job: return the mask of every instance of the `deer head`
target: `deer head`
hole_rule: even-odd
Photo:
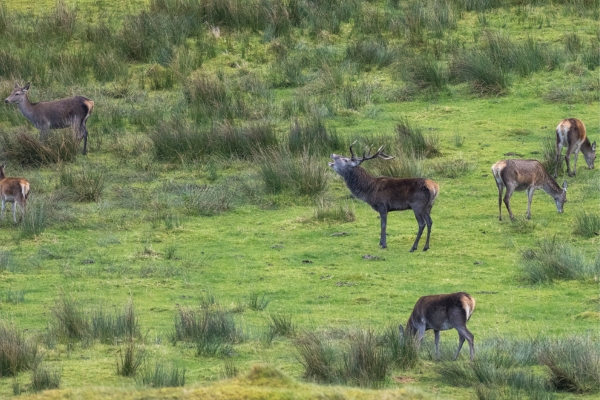
[[[387,155],[383,152],[384,145],[382,146],[371,156],[371,150],[372,146],[365,147],[362,157],[358,158],[354,153],[352,148],[356,141],[351,144],[349,149],[350,151],[351,157],[346,157],[339,155],[335,154],[331,154],[331,158],[334,162],[329,162],[329,166],[330,166],[337,172],[341,175],[343,175],[359,165],[365,161],[379,157],[385,159],[391,159],[395,157]]]
[[[19,104],[20,103],[26,98],[26,94],[29,89],[30,85],[30,82],[29,82],[22,88],[16,83],[15,82],[14,89],[9,96],[3,101],[6,103],[15,103]]]

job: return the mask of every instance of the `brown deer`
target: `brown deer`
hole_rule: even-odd
[[[589,169],[593,169],[596,156],[596,142],[591,144],[586,135],[586,128],[582,121],[574,118],[561,120],[556,129],[556,164],[554,174],[554,178],[556,178],[562,150],[563,146],[567,148],[565,158],[567,166],[567,172],[569,176],[576,176],[576,165],[579,152],[581,150]],[[572,154],[574,154],[574,163],[572,173],[570,167],[570,159]]]
[[[25,213],[26,203],[30,188],[29,182],[22,178],[9,178],[5,176],[4,165],[0,166],[0,187],[1,209],[0,218],[4,219],[5,202],[13,202],[13,219],[15,223],[17,222],[16,217],[16,204],[18,203],[24,216]]]
[[[567,200],[566,196],[567,182],[565,179],[562,189],[551,176],[546,171],[540,162],[536,160],[527,160],[513,159],[499,161],[492,166],[492,170],[498,189],[499,220],[502,220],[501,210],[502,208],[502,195],[504,187],[506,187],[506,193],[504,197],[504,202],[509,213],[511,219],[515,219],[510,206],[510,199],[514,191],[526,191],[528,196],[528,204],[526,218],[531,219],[531,203],[535,189],[541,189],[554,198],[559,213],[562,213],[564,204]]]
[[[380,247],[387,248],[386,236],[387,214],[391,211],[399,211],[412,209],[417,220],[419,227],[416,239],[410,251],[416,250],[425,226],[427,225],[427,239],[423,251],[428,251],[432,224],[430,213],[439,191],[439,185],[430,179],[420,178],[409,178],[373,177],[359,165],[365,161],[379,157],[385,159],[394,158],[383,153],[382,145],[375,154],[370,155],[370,148],[366,149],[361,158],[357,158],[352,149],[355,142],[350,145],[351,158],[335,154],[330,156],[333,161],[328,163],[337,173],[343,177],[348,188],[355,197],[364,201],[380,214],[381,226]]]
[[[467,329],[466,324],[469,320],[475,308],[476,303],[474,298],[468,294],[463,292],[457,292],[457,293],[434,295],[420,297],[416,303],[406,325],[407,334],[417,338],[419,346],[426,330],[433,329],[435,337],[436,358],[439,359],[439,345],[440,331],[452,329],[453,328],[457,330],[459,335],[459,341],[458,348],[454,357],[454,361],[458,356],[465,340],[467,340],[470,348],[470,360],[473,361],[474,357],[474,353],[473,334]],[[401,324],[399,327],[400,335],[404,335],[404,330]]]
[[[86,122],[92,112],[94,106],[94,102],[82,96],[77,96],[54,101],[34,103],[30,102],[27,95],[30,85],[28,82],[23,88],[16,84],[9,97],[5,99],[5,103],[16,103],[19,109],[25,117],[33,123],[35,127],[40,130],[40,138],[43,142],[47,139],[49,130],[71,127],[76,131],[76,139],[78,144],[83,138],[84,142],[82,154],[87,155],[87,142],[88,132],[86,126]]]

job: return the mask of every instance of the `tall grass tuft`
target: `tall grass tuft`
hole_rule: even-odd
[[[336,370],[336,365],[338,362],[338,358],[334,349],[330,344],[326,342],[318,335],[312,332],[305,332],[295,339],[294,343],[298,356],[299,361],[304,368],[304,378],[323,383],[340,383],[340,378]]]
[[[575,220],[575,226],[574,233],[589,238],[600,235],[600,215],[596,213],[592,212],[589,213],[584,210],[580,210],[576,215]]]
[[[377,39],[362,39],[348,45],[346,49],[346,60],[358,64],[359,68],[368,70],[372,67],[383,68],[393,63],[398,57],[397,51],[389,48],[386,40],[381,37]]]
[[[29,238],[41,234],[45,229],[49,223],[49,209],[48,211],[49,204],[44,198],[36,196],[35,197],[31,196],[27,204],[27,211],[22,220],[20,227],[20,236],[23,238]]]
[[[396,124],[396,131],[398,135],[399,144],[405,153],[414,157],[423,158],[435,156],[440,153],[438,146],[438,139],[434,136],[431,135],[427,136],[424,135],[421,128],[411,125],[407,118],[403,118]]]
[[[455,179],[464,176],[468,174],[475,169],[475,165],[474,164],[462,158],[458,158],[453,160],[443,161],[432,164],[432,167],[435,174],[446,178]]]
[[[251,310],[256,311],[263,311],[268,305],[270,301],[265,298],[266,294],[264,293],[260,297],[258,293],[252,293],[249,295],[248,302],[248,306]]]
[[[60,186],[66,188],[69,194],[74,200],[82,202],[95,202],[99,201],[103,193],[106,183],[105,173],[101,166],[92,165],[85,163],[80,169],[70,166],[61,166],[59,178]]]
[[[242,95],[234,90],[227,77],[223,74],[220,78],[218,77],[204,75],[198,76],[192,76],[186,83],[184,93],[189,104],[192,109],[193,115],[197,120],[207,119],[211,120],[230,119],[245,117],[246,107]]]
[[[294,336],[296,328],[292,321],[292,314],[278,314],[270,314],[268,318],[269,329],[270,333],[273,337],[278,336],[290,337]]]
[[[441,63],[430,57],[422,56],[413,57],[409,62],[407,62],[402,64],[402,73],[406,80],[410,82],[420,89],[425,89],[430,88],[434,90],[444,90],[448,83],[449,78],[447,69]]]
[[[359,331],[355,336],[350,339],[347,352],[343,355],[344,364],[343,373],[347,382],[356,385],[363,387],[381,387],[387,377],[390,366],[389,352],[384,348],[377,345],[377,335],[371,330]]]
[[[208,185],[199,186],[195,186],[188,185],[183,193],[183,197],[185,208],[190,214],[197,214],[207,216],[213,216],[233,209],[234,205],[234,198],[229,186],[225,185],[216,185],[212,186]]]
[[[329,221],[352,222],[355,220],[355,215],[354,208],[350,206],[347,202],[339,202],[332,204],[322,198],[317,202],[316,206],[313,210],[315,220],[320,221]]]
[[[525,250],[522,254],[521,274],[523,279],[531,284],[546,283],[550,283],[558,279],[568,280],[585,278],[590,276],[594,276],[599,271],[594,271],[594,266],[587,263],[582,254],[566,243],[555,237],[551,239],[545,239],[538,242],[536,248]]]
[[[454,56],[450,63],[449,70],[450,78],[457,82],[466,82],[470,83],[472,91],[484,95],[499,95],[505,93],[510,85],[510,82],[507,70],[493,60],[486,52],[479,50],[472,50],[463,52]]]
[[[17,376],[18,372],[35,369],[40,361],[40,355],[38,351],[37,345],[25,337],[22,331],[17,330],[14,326],[7,326],[4,321],[0,321],[0,377],[13,376]]]
[[[91,312],[90,323],[90,332],[93,338],[98,339],[103,343],[114,343],[116,339],[125,339],[130,341],[141,336],[141,332],[139,323],[131,297],[124,307],[121,313],[109,313],[100,308],[95,309]]]
[[[563,157],[559,157],[558,164],[557,168],[557,155],[556,146],[555,135],[551,136],[546,136],[542,141],[542,150],[541,148],[542,158],[541,162],[548,174],[553,175],[556,167],[557,172],[561,172],[563,163]]]
[[[65,130],[53,131],[47,142],[43,143],[34,137],[26,129],[18,129],[16,133],[11,133],[0,129],[0,157],[16,165],[36,167],[54,164],[61,162],[70,162],[74,160],[79,151],[79,147],[70,130]]]
[[[242,340],[243,336],[241,330],[237,328],[232,314],[219,308],[196,311],[186,308],[179,308],[178,313],[175,319],[175,331],[173,335],[173,341],[192,341],[196,346],[198,355],[209,356],[222,355],[226,356],[232,353],[231,345]]]
[[[407,335],[401,335],[398,326],[393,325],[387,327],[379,339],[383,346],[389,350],[392,363],[403,370],[411,369],[417,366],[420,360],[419,355],[419,345],[416,337]]]
[[[60,387],[61,379],[61,374],[59,370],[51,368],[44,364],[40,364],[32,371],[31,382],[31,388],[34,392],[38,392],[43,390],[56,389]]]
[[[290,128],[288,139],[289,150],[295,154],[304,152],[307,148],[311,153],[322,154],[320,155],[328,154],[332,151],[340,149],[344,145],[343,140],[334,129],[328,129],[322,119],[318,115],[312,114],[307,117],[303,122],[296,119]]]
[[[132,340],[119,350],[119,357],[117,358],[116,367],[117,374],[123,376],[134,376],[144,361],[145,357],[145,350],[136,346],[134,341]]]
[[[168,387],[180,387],[185,385],[185,376],[186,372],[185,368],[180,368],[176,366],[167,367],[162,363],[157,361],[154,366],[154,368],[148,367],[142,369],[136,380],[137,383],[143,385],[155,388]]]
[[[55,302],[55,303],[51,310],[52,314],[56,321],[56,329],[59,335],[68,340],[81,340],[85,338],[90,331],[90,322],[85,312],[80,305],[76,303],[74,299],[63,293]]]
[[[590,337],[574,336],[562,338],[549,341],[541,350],[539,356],[539,362],[549,368],[550,372],[550,379],[556,390],[577,393],[596,393],[600,392],[600,352],[596,340]]]

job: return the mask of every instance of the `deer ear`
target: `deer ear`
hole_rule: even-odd
[[[28,82],[23,88],[24,92],[25,91],[29,90],[30,84],[30,82]]]
[[[594,141],[591,147],[592,149],[592,151],[596,151],[596,141]]]
[[[567,189],[567,185],[568,185],[566,180],[564,180],[563,185],[563,187],[562,185],[564,191],[568,190]]]
[[[403,337],[404,335],[404,329],[402,325],[400,323],[399,328],[400,336]]]
[[[19,89],[20,88],[17,82],[15,82],[14,87],[14,89]]]

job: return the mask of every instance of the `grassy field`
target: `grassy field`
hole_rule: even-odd
[[[229,398],[338,398],[434,397],[445,398],[591,398],[597,396],[600,373],[598,272],[600,268],[600,172],[588,169],[581,154],[576,178],[560,172],[557,182],[569,181],[564,214],[558,214],[553,200],[541,190],[534,195],[531,220],[525,220],[526,194],[518,191],[511,201],[516,220],[498,221],[497,191],[490,165],[504,158],[536,158],[551,168],[554,130],[560,119],[575,117],[585,122],[591,142],[600,138],[598,65],[600,61],[597,1],[319,1],[153,0],[114,5],[103,2],[0,2],[0,95],[7,97],[15,84],[31,81],[30,99],[35,102],[82,94],[94,100],[87,157],[70,145],[70,131],[54,131],[50,143],[35,145],[38,132],[12,104],[0,106],[0,158],[10,176],[22,176],[32,184],[27,214],[17,225],[6,215],[0,226],[0,328],[30,347],[22,365],[12,362],[0,337],[0,397],[60,387],[53,397],[181,397],[187,395]],[[366,204],[352,198],[342,179],[326,165],[332,152],[349,155],[348,145],[358,139],[357,147],[383,145],[394,160],[364,162],[373,174],[428,177],[439,183],[440,192],[432,211],[433,226],[430,251],[409,253],[418,226],[411,211],[388,215],[388,249],[379,249],[379,216]],[[465,349],[453,364],[457,332],[442,332],[442,361],[434,361],[433,334],[429,331],[414,364],[404,364],[392,348],[387,329],[405,322],[420,295],[468,291],[478,302],[468,326],[475,336],[476,363],[469,363]],[[389,364],[381,377],[338,372],[352,364],[349,349],[370,335]],[[299,350],[314,333],[333,356],[330,377],[311,375]],[[429,144],[422,154],[411,150],[398,128],[406,125]],[[219,327],[196,336],[185,330],[187,322],[221,318]],[[165,369],[166,384],[150,379],[156,365]],[[576,369],[583,366],[561,387],[560,371]],[[162,386],[179,386],[185,370],[185,389],[147,389]],[[556,275],[541,275],[537,267],[555,268]],[[587,355],[587,363],[564,354]],[[137,359],[140,369],[127,372]]]

